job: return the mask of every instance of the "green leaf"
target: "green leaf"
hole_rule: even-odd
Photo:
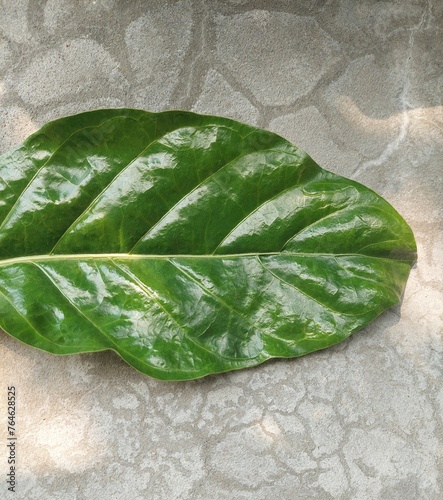
[[[321,169],[310,157],[278,135],[227,119],[176,111],[156,113],[127,109],[93,111],[50,122],[16,149],[0,156],[0,327],[26,344],[58,354],[114,350],[127,362],[144,373],[160,379],[183,380],[256,365],[272,357],[295,357],[339,343],[400,300],[416,251],[413,234],[403,219],[387,202],[366,187]]]

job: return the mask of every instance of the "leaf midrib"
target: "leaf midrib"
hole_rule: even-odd
[[[141,260],[146,259],[150,260],[159,259],[163,260],[176,259],[232,259],[237,258],[278,256],[285,257],[311,257],[315,258],[326,257],[336,258],[357,257],[395,262],[409,262],[408,259],[391,258],[367,255],[358,253],[349,253],[337,254],[331,253],[289,252],[253,252],[251,253],[229,254],[140,254],[117,253],[77,254],[50,254],[26,256],[17,257],[0,260],[0,267],[18,264],[22,264],[47,261],[86,260],[114,259],[129,260]]]

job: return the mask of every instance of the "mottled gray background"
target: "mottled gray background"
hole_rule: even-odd
[[[439,0],[389,0],[233,1],[3,0],[0,4],[0,152],[9,149],[50,119],[94,108],[127,106],[150,110],[183,109],[223,115],[278,132],[310,153],[322,166],[368,185],[389,200],[413,227],[418,242],[419,262],[412,272],[401,307],[390,310],[365,329],[337,347],[296,360],[269,362],[257,368],[185,383],[161,383],[137,373],[112,353],[56,357],[30,348],[0,332],[0,498],[31,499],[153,499],[335,499],[438,500],[443,498],[442,443],[443,386],[442,382],[443,262],[443,3]],[[13,383],[18,391],[18,484],[15,496],[6,491],[6,386]]]

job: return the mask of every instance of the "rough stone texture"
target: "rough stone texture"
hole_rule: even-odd
[[[342,345],[295,360],[272,361],[256,368],[185,383],[162,383],[138,374],[112,353],[57,357],[30,348],[0,332],[0,498],[32,499],[215,499],[337,499],[436,500],[443,498],[443,235],[443,4],[438,0],[377,1],[373,0],[254,1],[250,0],[213,1],[187,0],[129,1],[3,0],[0,4],[0,152],[14,146],[49,119],[93,108],[127,106],[154,110],[179,108],[224,115],[274,130],[304,148],[323,166],[369,185],[389,200],[415,229],[420,258],[410,277],[402,305],[390,310]],[[6,386],[14,385],[18,392],[18,486],[15,495],[6,491]]]
[[[261,104],[270,106],[289,105],[310,92],[339,58],[338,44],[321,29],[314,17],[297,16],[289,13],[264,10],[252,10],[244,13],[225,16],[221,15],[215,16],[217,28],[217,56],[236,80],[252,93]]]
[[[247,122],[252,125],[256,124],[259,114],[258,110],[243,96],[241,92],[235,91],[217,71],[210,69],[206,75],[201,93],[191,110],[198,113],[219,115]]]

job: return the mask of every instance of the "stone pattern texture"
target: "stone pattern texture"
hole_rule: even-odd
[[[443,498],[443,43],[443,3],[439,0],[309,0],[229,0],[221,1],[187,0],[1,0],[0,5],[0,152],[19,143],[49,119],[100,107],[136,107],[150,110],[185,109],[230,117],[273,130],[303,148],[324,167],[368,185],[389,200],[411,224],[418,242],[419,260],[410,277],[402,305],[388,311],[362,331],[336,347],[295,360],[277,360],[252,369],[185,383],[167,383],[149,379],[133,370],[111,352],[59,357],[32,349],[0,332],[0,498],[64,500],[75,499],[155,500],[194,499],[250,499],[437,500]],[[6,386],[15,385],[18,393],[18,483],[15,495],[6,491]]]

